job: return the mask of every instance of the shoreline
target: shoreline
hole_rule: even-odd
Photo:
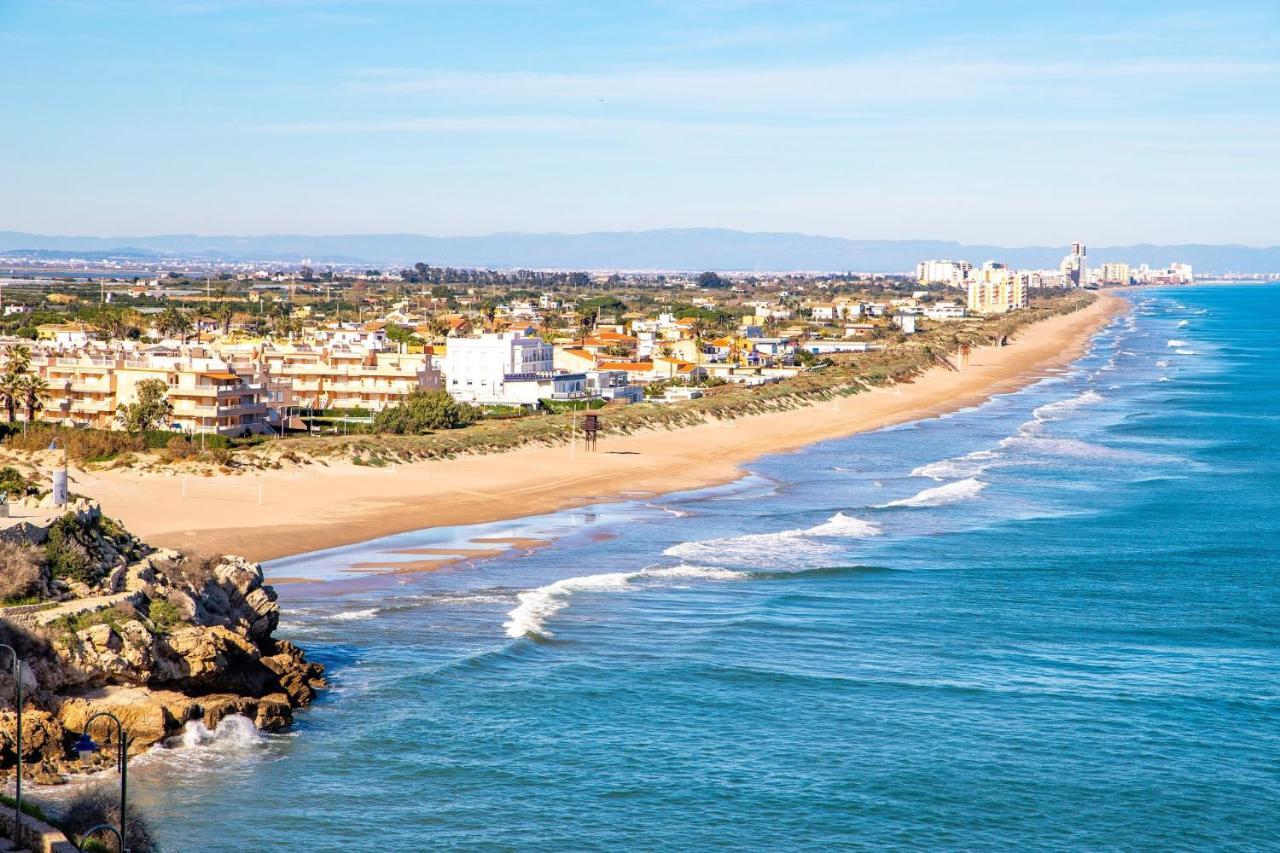
[[[381,469],[350,465],[310,466],[230,478],[188,478],[185,498],[181,476],[133,473],[72,471],[72,490],[93,498],[134,533],[157,546],[237,554],[259,562],[359,543],[411,530],[508,520],[596,503],[696,489],[731,482],[743,475],[742,466],[764,455],[792,451],[814,443],[956,411],[1028,385],[1079,358],[1100,328],[1129,307],[1123,298],[1101,291],[1096,301],[1080,311],[1043,320],[1023,330],[1007,347],[976,350],[964,370],[931,369],[913,382],[869,391],[836,401],[669,430],[654,430],[604,439],[596,454],[566,447],[525,447],[504,453],[419,462]]]

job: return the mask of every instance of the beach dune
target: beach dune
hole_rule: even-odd
[[[363,541],[408,530],[521,517],[614,498],[679,491],[728,482],[742,475],[741,465],[768,453],[792,450],[819,441],[949,412],[1025,385],[1080,356],[1093,333],[1128,305],[1118,296],[1104,294],[1082,311],[1048,319],[1024,329],[1009,347],[975,350],[967,368],[957,372],[936,368],[913,382],[801,408],[693,426],[602,439],[595,454],[567,447],[529,447],[505,453],[374,468],[351,465],[313,466],[235,476],[189,479],[185,492],[180,478],[171,475],[73,471],[73,490],[101,501],[104,511],[153,544],[265,560]]]

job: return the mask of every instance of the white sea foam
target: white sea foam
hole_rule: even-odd
[[[1000,459],[1000,453],[990,450],[979,450],[961,456],[941,460],[916,467],[909,476],[925,477],[940,481],[947,479],[972,477],[985,471],[996,460]]]
[[[1166,359],[1156,361],[1156,366],[1160,368],[1166,368],[1170,366],[1171,362]]]
[[[1179,320],[1178,327],[1181,327],[1179,328],[1189,325],[1189,320],[1184,319],[1180,321]]]
[[[375,607],[360,610],[340,612],[329,617],[331,619],[337,621],[343,621],[362,620],[372,618],[378,614],[379,608]]]
[[[1184,347],[1187,345],[1186,341],[1181,340],[1177,339],[1168,339],[1166,346],[1170,348],[1180,347]]]
[[[1035,420],[1041,422],[1049,420],[1059,419],[1064,415],[1082,406],[1093,405],[1104,401],[1105,397],[1090,388],[1074,397],[1043,405],[1033,410],[1032,415]]]
[[[1168,457],[1129,450],[1109,447],[1071,438],[1059,438],[1030,435],[1010,437],[1004,441],[1006,447],[1040,454],[1085,459],[1124,461],[1138,463],[1153,463],[1169,461]]]
[[[623,591],[630,587],[630,582],[635,573],[607,573],[564,579],[536,589],[520,593],[517,597],[518,605],[508,613],[508,618],[504,625],[507,636],[514,638],[530,636],[553,637],[553,633],[546,628],[546,622],[557,613],[567,607],[573,593],[588,591]]]
[[[817,538],[861,538],[878,535],[881,531],[879,525],[836,512],[828,521],[812,527],[680,543],[665,550],[665,555],[696,563],[728,564],[753,566],[778,565],[790,566],[799,563],[811,563],[828,559],[840,549]]]
[[[826,522],[807,529],[804,533],[811,536],[862,538],[880,535],[883,531],[879,524],[854,517],[846,515],[842,512],[838,512]]]
[[[749,577],[746,573],[715,567],[708,567],[683,564],[676,566],[646,570],[638,575],[644,578],[726,580],[739,580]]]
[[[645,569],[637,572],[621,573],[608,573],[564,579],[536,589],[519,593],[517,606],[509,612],[504,627],[506,635],[514,639],[533,636],[549,639],[555,635],[547,626],[549,619],[568,607],[574,594],[582,592],[628,592],[638,588],[637,581],[681,579],[721,581],[745,579],[747,574],[710,566],[681,564],[676,566]]]
[[[1175,349],[1175,353],[1179,355],[1196,355],[1197,351],[1190,349],[1179,348],[1181,349]]]
[[[972,477],[966,479],[923,490],[912,497],[893,501],[878,506],[878,508],[892,508],[897,507],[922,508],[940,506],[976,497],[988,484]]]
[[[211,748],[223,751],[242,751],[260,746],[263,742],[263,736],[251,720],[246,717],[237,715],[229,715],[221,720],[215,728],[211,730],[201,721],[188,722],[175,742],[171,744],[171,748]]]
[[[183,773],[215,770],[220,766],[245,760],[267,745],[267,736],[260,732],[249,718],[238,715],[225,716],[212,730],[199,720],[187,722],[181,733],[153,747],[133,762],[145,764],[156,762],[163,766],[181,769]]]
[[[664,555],[696,563],[722,563],[751,566],[789,564],[824,560],[837,550],[834,546],[808,537],[803,529],[783,531],[680,543],[665,549]]]
[[[1157,381],[1160,382],[1168,382],[1172,379],[1168,376],[1160,376]]]

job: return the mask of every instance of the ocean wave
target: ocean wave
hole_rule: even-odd
[[[343,621],[362,620],[372,618],[379,613],[380,608],[375,607],[360,610],[339,612],[328,617],[329,619],[337,621]]]
[[[838,552],[838,548],[817,538],[862,538],[878,535],[882,532],[879,525],[838,512],[825,522],[811,527],[680,543],[666,549],[663,554],[696,563],[728,564],[754,566],[774,564],[792,565],[801,562],[825,559]]]
[[[1179,339],[1168,339],[1166,346],[1170,348],[1179,347],[1183,347],[1187,346],[1187,342]]]
[[[1157,379],[1157,382],[1168,382],[1173,380],[1168,376],[1162,376]]]
[[[979,450],[957,457],[940,460],[917,467],[911,471],[910,476],[930,478],[939,481],[947,479],[973,477],[991,467],[992,463],[1000,458],[1001,454],[991,450]]]
[[[1196,355],[1197,351],[1190,349],[1181,348],[1175,350],[1175,353],[1179,355]]]
[[[875,508],[925,508],[945,505],[976,497],[989,484],[972,477],[966,479],[923,490],[914,496],[879,505]]]
[[[503,626],[507,636],[514,639],[529,637],[551,639],[555,634],[546,626],[549,620],[567,607],[577,592],[625,592],[637,589],[637,582],[653,579],[663,580],[680,579],[721,581],[746,579],[748,574],[710,566],[681,564],[676,566],[649,568],[637,572],[607,573],[563,579],[539,588],[518,593],[517,606],[509,612]]]
[[[150,750],[134,759],[134,763],[147,764],[156,762],[161,766],[189,772],[216,770],[220,765],[238,762],[261,752],[267,745],[269,736],[262,733],[249,718],[239,715],[227,715],[212,730],[201,720],[189,721],[179,734],[153,746]]]
[[[637,574],[641,577],[649,578],[727,580],[740,580],[749,577],[746,573],[715,567],[708,567],[683,564],[677,566],[654,569],[649,569]]]
[[[798,529],[714,539],[689,541],[672,546],[663,551],[664,555],[698,563],[725,563],[734,565],[791,564],[800,561],[823,560],[838,550],[834,546],[808,537],[807,531]]]
[[[507,636],[514,638],[533,636],[549,638],[555,635],[546,628],[546,622],[557,613],[567,607],[573,594],[578,592],[599,591],[622,591],[629,588],[631,579],[635,573],[606,573],[565,579],[545,586],[518,594],[516,607],[508,613],[508,618],[504,625]]]
[[[1104,401],[1105,397],[1091,389],[1087,389],[1075,397],[1046,404],[1036,408],[1032,412],[1033,420],[1041,422],[1058,419],[1062,416],[1082,406],[1093,405]]]
[[[804,530],[805,535],[814,536],[862,538],[879,535],[883,532],[881,525],[851,516],[846,515],[842,512],[838,512],[827,521]]]
[[[1156,361],[1156,367],[1162,368],[1166,368],[1170,366],[1171,362],[1166,359]]]
[[[1187,326],[1191,321],[1184,319],[1178,322],[1178,326],[1179,328]]]

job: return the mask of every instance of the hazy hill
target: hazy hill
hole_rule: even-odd
[[[995,258],[1019,267],[1056,267],[1067,246],[998,247],[931,240],[859,240],[788,233],[756,233],[719,229],[665,229],[648,231],[565,234],[497,233],[483,236],[439,237],[412,234],[207,236],[175,235],[103,237],[56,236],[0,231],[0,252],[19,250],[144,254],[162,257],[201,257],[226,260],[334,262],[386,266],[424,261],[434,265],[595,269],[731,270],[848,270],[878,272],[911,271],[919,260],[930,258],[966,259],[976,263]],[[1198,272],[1280,272],[1280,247],[1186,244],[1090,247],[1090,265],[1112,260],[1163,266],[1173,261],[1191,262]]]

